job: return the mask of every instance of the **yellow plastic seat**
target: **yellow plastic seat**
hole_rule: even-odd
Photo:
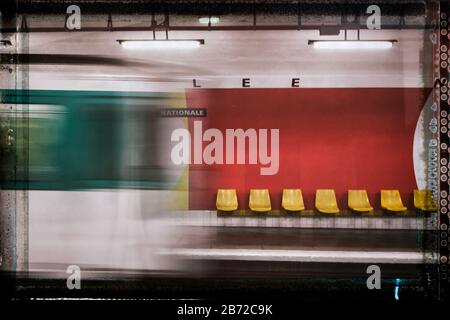
[[[301,211],[305,209],[302,193],[300,189],[283,189],[282,200],[282,208],[288,211]]]
[[[237,194],[235,189],[218,189],[217,194],[216,202],[216,206],[217,210],[222,211],[232,211],[237,210],[238,206]]]
[[[318,189],[317,191],[316,189],[316,194],[315,205],[317,210],[323,213],[339,213],[339,209],[337,203],[337,202],[334,189]]]
[[[399,190],[381,190],[381,207],[384,209],[391,211],[398,212],[405,211],[408,209],[403,205]]]
[[[266,212],[271,210],[271,202],[270,198],[269,191],[268,189],[251,189],[250,191],[249,206],[252,211],[259,212]]]
[[[348,207],[352,210],[359,212],[366,212],[374,210],[370,203],[367,192],[366,190],[348,190]]]
[[[416,209],[419,209],[423,211],[432,212],[437,211],[437,207],[432,196],[432,194],[431,190],[414,190],[414,205]]]

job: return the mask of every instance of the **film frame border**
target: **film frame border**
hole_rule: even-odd
[[[450,23],[449,25],[450,4],[445,1],[439,1],[439,25],[436,29],[437,49],[434,56],[433,71],[435,79],[434,83],[439,83],[438,87],[434,89],[434,99],[439,107],[439,172],[440,176],[439,191],[439,210],[437,222],[438,226],[438,295],[438,299],[442,301],[448,299],[449,275],[449,234],[450,230],[449,226],[450,206],[449,196],[450,194],[450,171],[441,168],[449,166],[450,156],[450,139],[449,134],[450,124],[449,120],[450,106],[450,99],[447,91],[450,85],[449,80],[450,59],[449,54]]]

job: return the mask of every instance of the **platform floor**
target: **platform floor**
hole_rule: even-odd
[[[336,275],[345,275],[346,269],[351,265],[360,265],[377,264],[390,265],[388,269],[396,269],[396,266],[403,266],[397,270],[406,270],[413,266],[436,263],[433,252],[432,239],[436,236],[432,231],[416,230],[370,230],[336,229],[256,228],[212,227],[194,227],[186,226],[178,228],[178,232],[174,234],[170,246],[161,248],[147,248],[145,243],[135,245],[138,252],[144,253],[149,250],[153,250],[157,254],[178,261],[175,265],[185,266],[178,270],[196,273],[214,269],[214,273],[222,274],[237,273],[251,274],[253,266],[260,271],[261,265],[271,276],[273,270],[289,265],[290,272],[301,275],[304,270],[303,266],[296,270],[296,266],[311,264],[317,264],[318,268],[333,273],[327,266],[339,264]],[[38,263],[32,263],[30,266],[33,271],[50,271],[59,272],[64,271],[65,265]],[[83,265],[83,269],[92,269],[101,270],[102,266]],[[276,270],[272,275],[277,275]]]
[[[400,280],[402,299],[431,299],[435,289],[428,284],[436,272],[436,265],[423,258],[427,252],[432,252],[432,239],[436,236],[432,231],[414,230],[367,230],[333,229],[265,228],[202,227],[184,226],[174,236],[171,248],[165,248],[167,254],[178,261],[183,267],[177,271],[171,270],[135,270],[103,268],[99,266],[80,265],[84,282],[83,296],[96,296],[100,291],[116,297],[217,298],[233,298],[249,295],[256,298],[270,297],[274,299],[284,297],[299,299],[348,299],[355,300],[368,298],[378,300],[393,299],[396,283]],[[19,275],[17,279],[20,286],[19,296],[67,296],[79,294],[65,289],[66,265],[34,263],[30,267],[34,270],[26,275]],[[371,264],[376,264],[381,268],[382,290],[376,293],[366,289],[367,267]],[[145,244],[134,244],[140,246],[145,250]],[[361,260],[365,257],[373,260]]]

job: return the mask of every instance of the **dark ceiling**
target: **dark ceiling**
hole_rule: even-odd
[[[361,0],[335,1],[314,0],[306,1],[294,1],[278,0],[232,1],[208,0],[191,1],[181,0],[153,1],[131,0],[60,0],[20,0],[16,1],[8,0],[1,0],[2,7],[9,6],[10,11],[17,7],[18,13],[30,13],[39,14],[59,13],[66,9],[68,5],[76,4],[82,5],[84,13],[118,13],[125,14],[129,13],[142,14],[164,12],[184,15],[213,13],[217,15],[235,13],[292,13],[301,11],[303,15],[326,15],[340,13],[357,13],[364,14],[367,7],[373,4],[378,4],[381,8],[384,15],[420,15],[425,13],[425,1],[365,1]]]

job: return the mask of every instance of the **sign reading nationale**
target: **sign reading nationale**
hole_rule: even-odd
[[[160,116],[165,117],[206,117],[207,113],[206,109],[204,108],[168,108],[166,109],[161,109],[160,112]]]

